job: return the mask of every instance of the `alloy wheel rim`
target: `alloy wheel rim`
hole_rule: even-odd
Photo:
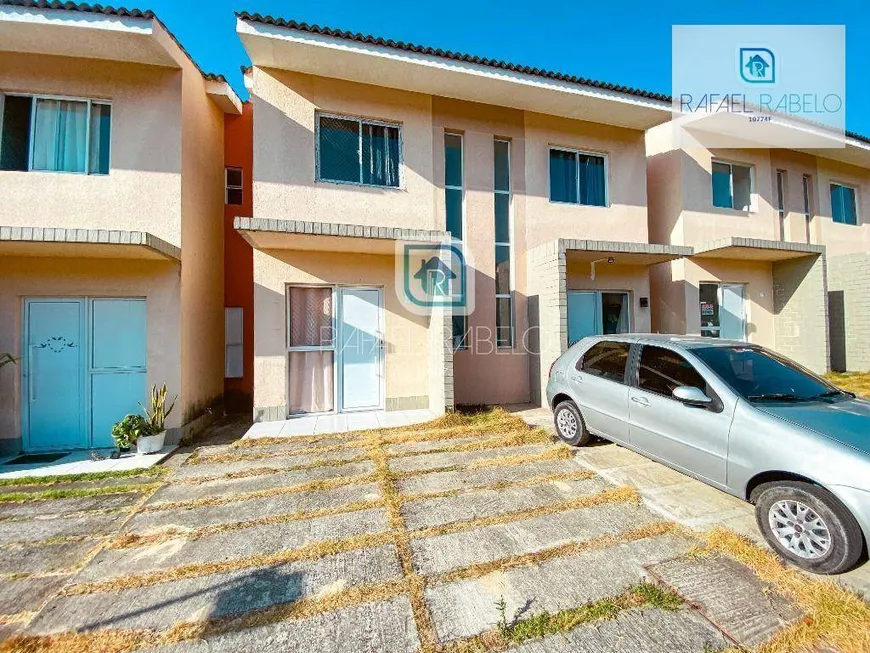
[[[768,521],[771,529],[779,544],[786,550],[803,559],[818,559],[824,557],[830,550],[832,543],[831,534],[823,519],[809,506],[797,500],[783,500],[775,503],[769,508]]]
[[[573,439],[576,437],[578,430],[578,423],[576,418],[572,412],[567,409],[562,409],[557,416],[557,424],[559,431],[563,438],[568,439]]]

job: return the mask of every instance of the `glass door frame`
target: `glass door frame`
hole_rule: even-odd
[[[748,341],[747,329],[748,325],[748,315],[746,297],[747,295],[746,290],[748,284],[736,282],[702,281],[698,283],[699,291],[699,299],[698,304],[700,318],[704,317],[700,313],[700,287],[703,285],[711,285],[716,286],[716,299],[718,326],[700,326],[699,334],[703,337],[716,338],[722,338],[721,331],[721,308],[723,304],[724,289],[727,287],[741,287],[743,333],[739,340]],[[717,335],[704,335],[703,331],[713,332]],[[699,320],[703,323],[703,319]]]
[[[603,294],[623,295],[626,299],[625,304],[627,311],[627,329],[624,333],[631,333],[633,325],[632,304],[632,295],[631,291],[606,289],[600,290],[576,289],[570,289],[566,291],[566,318],[569,322],[566,329],[567,334],[570,334],[570,313],[567,309],[567,295],[578,293],[594,295],[595,307],[596,332],[589,335],[604,335],[604,317]],[[568,346],[574,344],[569,341]]]
[[[310,416],[336,415],[345,413],[384,410],[385,404],[385,334],[384,287],[374,285],[298,283],[285,283],[285,361],[286,365],[285,382],[286,414],[288,419]],[[342,375],[341,332],[343,306],[342,293],[348,290],[377,290],[379,299],[378,305],[380,349],[379,362],[379,408],[365,408],[345,410],[343,406]],[[331,351],[333,355],[333,377],[332,381],[333,391],[333,406],[331,410],[314,412],[290,413],[290,354],[294,352],[311,352],[314,351]],[[330,326],[332,334],[332,345],[310,345],[290,346],[291,307],[290,302],[290,288],[308,288],[327,289],[331,290],[332,317]]]
[[[285,288],[285,362],[286,368],[285,379],[286,415],[288,419],[309,416],[338,414],[338,376],[337,372],[338,358],[337,338],[338,328],[338,286],[329,284],[301,283],[286,283]],[[320,351],[331,351],[333,355],[333,377],[332,381],[333,389],[333,409],[326,411],[291,413],[290,360],[291,353],[298,352],[317,352]],[[320,345],[303,345],[291,346],[290,342],[291,306],[291,288],[306,288],[329,289],[331,293],[332,316],[331,320],[332,344],[328,346]]]

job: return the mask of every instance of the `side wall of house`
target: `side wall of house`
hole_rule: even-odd
[[[181,301],[182,311],[182,376],[180,408],[184,425],[219,409],[223,393],[224,361],[224,275],[221,264],[223,260],[224,165],[224,113],[205,95],[205,81],[189,62],[185,70],[182,103],[182,241]]]
[[[837,371],[870,371],[870,253],[857,253],[827,258],[829,313],[829,327],[831,367]]]

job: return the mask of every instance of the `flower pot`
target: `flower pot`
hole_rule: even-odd
[[[139,437],[136,442],[137,452],[140,455],[149,454],[158,452],[163,448],[166,432],[164,431],[157,434],[149,436]]]

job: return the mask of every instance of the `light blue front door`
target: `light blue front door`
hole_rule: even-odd
[[[341,410],[352,410],[378,409],[382,407],[382,357],[381,290],[369,288],[340,288],[340,307],[339,342],[341,347],[338,358],[340,367]]]
[[[141,412],[139,402],[145,403],[146,391],[146,303],[144,299],[92,299],[90,303],[90,358],[89,362],[91,431],[93,447],[110,447],[114,445],[111,435],[112,425],[129,413]]]
[[[23,446],[28,451],[60,450],[86,447],[88,442],[85,415],[85,301],[81,299],[42,299],[25,301],[25,322],[24,363],[22,369],[24,385],[24,408],[22,412],[24,425]]]
[[[569,291],[567,295],[568,313],[568,342],[569,346],[588,336],[602,333],[601,325],[600,300],[597,292],[589,292]]]
[[[66,298],[62,299],[29,299],[25,301],[25,363],[23,367],[25,409],[23,447],[29,451],[62,450],[113,446],[110,427],[129,413],[137,413],[146,396],[146,303],[144,299],[116,298],[107,299]]]

